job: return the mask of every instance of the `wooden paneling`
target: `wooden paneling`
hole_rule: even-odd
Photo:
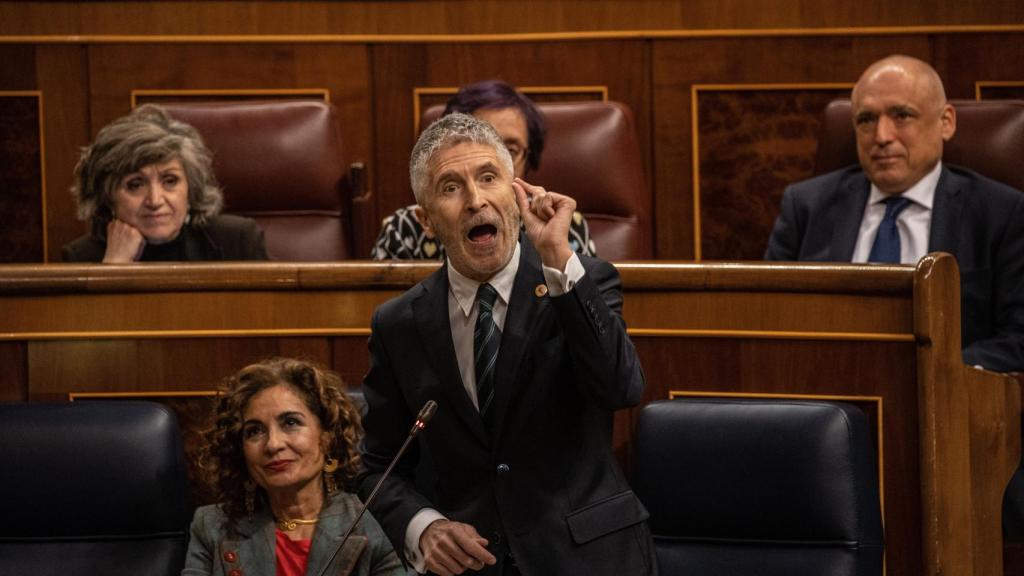
[[[866,0],[854,3],[837,0],[723,0],[623,2],[619,0],[425,0],[384,1],[363,0],[339,2],[306,0],[295,2],[264,1],[242,2],[228,0],[150,1],[119,2],[110,0],[82,2],[0,2],[0,34],[161,34],[165,35],[198,34],[482,34],[562,31],[801,28],[865,26],[916,26],[946,24],[1018,24],[1024,21],[1024,6],[1013,0],[977,0],[891,3],[884,0]]]
[[[514,85],[535,86],[608,86],[608,99],[624,102],[633,109],[644,159],[650,157],[650,101],[648,44],[640,41],[612,42],[541,43],[533,44],[410,44],[373,46],[372,54],[376,100],[377,170],[376,222],[397,208],[414,202],[408,179],[409,154],[415,142],[412,131],[415,89],[457,86],[482,79],[499,78]]]
[[[0,262],[38,262],[43,260],[45,242],[44,227],[45,192],[43,188],[43,173],[44,159],[42,124],[42,94],[38,92],[0,92],[0,191],[0,242],[5,248],[0,255]]]
[[[698,148],[695,181],[696,258],[704,260],[759,260],[763,257],[785,186],[812,176],[820,119],[827,104],[834,98],[849,97],[851,85],[746,85],[695,86],[694,124]]]
[[[0,343],[0,364],[3,368],[0,372],[0,402],[7,402],[24,401],[28,399],[27,388],[28,379],[27,368],[27,344],[22,341],[6,341]]]
[[[669,397],[672,391],[882,397],[882,441],[888,575],[948,574],[996,575],[1001,564],[999,506],[1004,486],[1019,457],[1019,388],[1014,380],[963,366],[959,349],[959,285],[952,257],[927,257],[915,271],[908,267],[837,264],[706,264],[655,262],[622,264],[626,320],[648,377],[644,401]],[[366,343],[372,309],[436,269],[437,264],[204,264],[182,265],[92,266],[76,265],[0,267],[0,359],[16,364],[0,382],[0,395],[57,401],[79,392],[170,393],[212,390],[222,378],[255,359],[276,354],[311,358],[338,370],[350,385],[359,384],[368,362]],[[634,412],[622,411],[615,416],[614,451],[623,463],[629,463]]]
[[[718,152],[693,148],[701,129],[692,122],[692,89],[699,85],[851,84],[872,61],[892,53],[909,54],[934,62],[952,98],[974,98],[976,82],[1002,82],[985,90],[995,97],[1021,95],[1010,83],[1024,81],[1023,31],[1002,29],[915,31],[911,29],[804,31],[713,31],[698,35],[681,28],[678,33],[626,32],[626,19],[617,31],[595,39],[572,35],[541,37],[514,35],[483,38],[449,37],[280,36],[147,38],[168,21],[147,22],[133,38],[24,39],[21,43],[0,43],[0,90],[37,90],[43,93],[45,150],[46,230],[46,257],[57,261],[61,246],[86,231],[67,192],[79,150],[102,125],[129,111],[132,90],[183,93],[202,90],[213,98],[279,91],[327,91],[338,108],[345,160],[365,162],[368,197],[353,206],[354,254],[367,256],[384,215],[413,201],[407,178],[408,154],[413,144],[416,106],[444,101],[444,94],[432,92],[487,78],[500,78],[520,86],[539,89],[537,99],[564,98],[567,90],[601,88],[633,109],[652,197],[652,245],[657,259],[696,258],[699,221],[694,218],[694,154],[732,156],[723,163],[718,156],[701,175],[716,190],[708,199],[707,258],[757,258],[768,237],[766,227],[784,185],[803,176],[801,168],[813,159],[808,139],[800,137],[801,149],[785,152],[786,162],[774,160],[764,141],[751,142],[757,160],[745,164],[735,143],[749,134],[755,116],[773,112],[736,101],[736,121],[720,125]],[[218,26],[247,30],[245,21],[276,14],[284,27],[305,19],[287,15],[298,3],[185,2],[194,11],[186,22],[174,15],[181,32],[207,33]],[[86,21],[99,26],[111,4],[94,1],[86,4],[47,3],[53,21],[38,26],[74,27]],[[774,106],[805,133],[817,120],[814,106],[804,106],[805,93],[775,94]],[[628,3],[630,12],[667,22],[698,8],[671,3]],[[579,3],[549,3],[570,11],[554,19],[581,23],[605,11],[625,9],[602,2],[585,16]],[[168,9],[163,2],[118,2],[124,21]],[[446,5],[455,27],[463,14],[452,3],[421,1],[404,11],[423,17]],[[351,3],[310,3],[304,25],[317,26],[314,16],[349,10]],[[353,26],[367,25],[395,4],[370,2]],[[808,5],[801,9],[806,25],[832,12]],[[197,23],[191,20],[206,11],[223,17],[231,12],[237,20]],[[990,22],[997,23],[1013,12],[992,7]],[[548,3],[520,7],[522,13],[549,10]],[[962,7],[930,11],[941,21]],[[488,3],[461,3],[471,12]],[[900,5],[884,15],[914,10]],[[17,26],[0,18],[0,35],[5,25]],[[0,10],[16,10],[0,1]]]

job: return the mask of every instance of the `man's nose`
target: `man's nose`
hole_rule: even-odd
[[[467,201],[470,208],[475,211],[483,208],[487,203],[487,201],[478,185],[473,181],[466,186]]]
[[[895,127],[892,120],[887,115],[881,115],[876,123],[875,134],[875,140],[877,144],[883,145],[889,143],[894,139]]]

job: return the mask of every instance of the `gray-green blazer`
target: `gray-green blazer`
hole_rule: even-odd
[[[232,575],[245,576],[274,576],[276,571],[275,534],[275,523],[267,506],[261,506],[251,518],[242,518],[235,532],[227,533],[226,518],[219,505],[207,505],[196,510],[191,528],[191,539],[182,576]],[[376,520],[367,512],[325,574],[332,576],[388,576],[412,574],[405,570]],[[356,496],[348,493],[340,493],[332,497],[322,514],[314,534],[306,572],[307,576],[318,576],[339,542],[358,512],[360,504]]]

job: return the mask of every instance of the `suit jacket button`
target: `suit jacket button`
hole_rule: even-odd
[[[237,556],[235,552],[231,551],[225,551],[223,554],[223,558],[225,562],[229,563],[233,563],[237,561]]]
[[[228,572],[227,576],[242,576],[242,571],[238,569],[233,569]]]
[[[502,463],[497,466],[496,470],[498,476],[504,476],[510,472],[510,468],[506,463]]]

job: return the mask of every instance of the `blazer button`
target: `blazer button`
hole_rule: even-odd
[[[225,551],[223,555],[224,561],[228,563],[233,563],[237,561],[237,556],[235,552],[231,551]]]
[[[510,468],[506,463],[502,463],[497,466],[496,471],[498,476],[504,476],[510,472]]]

